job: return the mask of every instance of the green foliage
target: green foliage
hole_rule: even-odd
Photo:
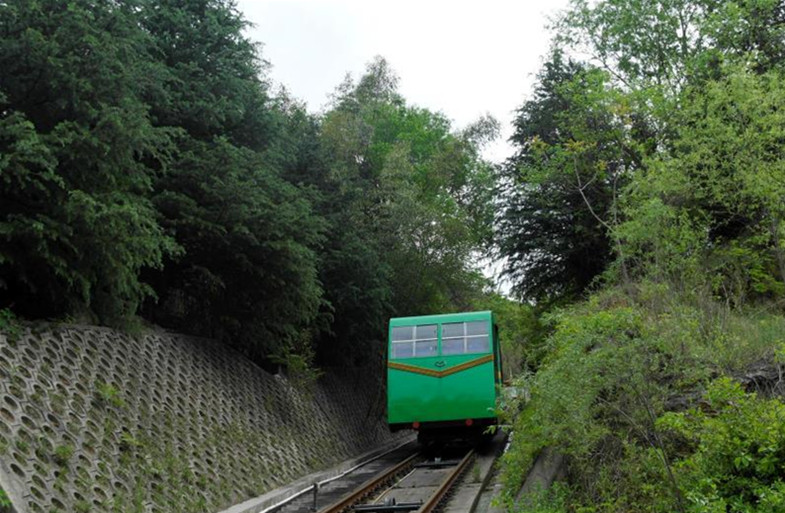
[[[756,76],[741,67],[726,71],[728,77],[685,92],[683,105],[678,115],[681,126],[671,152],[654,157],[649,161],[647,172],[637,175],[626,199],[628,220],[619,227],[618,233],[628,246],[629,254],[640,261],[649,274],[661,279],[680,280],[694,285],[708,273],[713,293],[739,306],[755,297],[780,295],[785,289],[785,247],[783,243],[783,162],[777,151],[783,122],[778,103],[785,91],[781,77],[772,72]]]
[[[511,140],[516,145],[516,152],[503,167],[501,180],[503,204],[497,220],[500,252],[507,259],[506,273],[513,281],[513,290],[522,297],[543,301],[573,298],[586,290],[611,261],[612,251],[610,228],[617,224],[617,193],[628,180],[629,171],[637,166],[639,150],[630,133],[642,129],[640,120],[630,114],[625,98],[611,88],[608,75],[597,69],[565,59],[560,51],[555,51],[539,74],[534,96],[521,107],[514,122],[516,130]],[[617,244],[616,253],[621,257],[621,251]]]
[[[3,333],[8,339],[12,343],[16,341],[22,335],[23,329],[16,316],[9,308],[0,309],[0,333]]]
[[[546,353],[545,341],[548,333],[548,328],[542,321],[542,309],[495,294],[485,294],[473,302],[470,310],[490,310],[494,312],[503,356],[503,372],[506,381],[524,370],[532,371],[537,369]]]
[[[65,6],[56,2],[13,2],[3,7],[0,61],[7,71],[0,79],[0,236],[5,242],[0,251],[0,301],[31,317],[76,316],[114,325],[128,325],[144,301],[144,314],[153,320],[193,333],[221,338],[257,356],[270,352],[313,323],[323,295],[317,279],[316,254],[324,224],[311,210],[309,195],[281,179],[281,173],[299,157],[286,155],[291,120],[269,100],[262,74],[265,68],[257,47],[240,33],[247,25],[230,1],[92,3],[79,0]]]
[[[718,0],[673,0],[665,2],[650,2],[639,0],[603,0],[591,3],[585,0],[572,0],[569,7],[557,22],[557,42],[568,47],[583,47],[594,60],[613,72],[619,81],[629,88],[653,87],[666,89],[670,94],[676,92],[690,80],[714,76],[715,66],[725,60],[748,60],[760,71],[781,66],[785,48],[782,22],[785,17],[785,10],[778,0],[765,0],[749,2],[730,2]]]
[[[594,463],[599,453],[611,447],[604,446],[611,436],[610,421],[623,424],[625,436],[615,442],[622,445],[646,437],[647,414],[629,396],[647,394],[651,383],[643,373],[644,366],[640,359],[657,357],[655,348],[649,347],[640,337],[645,325],[638,310],[627,306],[620,306],[609,310],[591,310],[559,313],[556,318],[557,328],[550,341],[551,351],[543,366],[530,383],[531,399],[515,423],[515,431],[526,434],[505,457],[507,470],[505,480],[510,491],[514,492],[519,473],[529,468],[540,451],[547,446],[557,447],[576,461],[570,464],[579,474]],[[625,404],[625,408],[616,410],[620,403]]]
[[[470,267],[474,251],[488,242],[492,218],[492,175],[489,164],[478,155],[482,144],[494,136],[498,127],[493,119],[483,119],[460,132],[450,132],[450,122],[439,114],[407,105],[397,91],[397,78],[384,60],[377,57],[356,85],[350,78],[338,88],[332,108],[324,116],[321,133],[322,151],[329,176],[307,180],[323,193],[319,208],[330,224],[320,276],[327,292],[327,313],[336,321],[323,347],[353,357],[364,351],[354,342],[359,339],[383,340],[385,323],[390,316],[465,309],[485,284]],[[364,348],[365,354],[378,352],[379,344]]]
[[[119,390],[111,384],[99,382],[96,385],[96,393],[100,401],[109,406],[120,408],[124,406],[125,402],[122,398]]]
[[[548,446],[566,454],[569,465],[564,501],[546,499],[544,508],[584,512],[775,511],[782,510],[782,402],[748,395],[724,377],[745,375],[751,366],[774,365],[782,350],[784,274],[782,116],[785,9],[780,1],[764,0],[753,2],[698,1],[574,0],[556,23],[556,48],[542,71],[533,98],[519,110],[514,141],[518,150],[504,171],[506,194],[499,223],[503,253],[511,258],[508,269],[518,293],[541,300],[573,298],[599,275],[606,286],[585,302],[556,312],[542,321],[554,323],[537,374],[526,374],[519,382],[530,394],[509,409],[523,408],[515,423],[516,436],[506,459],[505,481],[512,494],[539,451]],[[599,234],[608,238],[604,261],[576,258],[584,247],[598,248]],[[589,57],[589,63],[564,62],[559,49]],[[593,215],[579,218],[581,207]],[[706,400],[697,403],[706,386]]]
[[[13,505],[12,504],[9,497],[8,496],[6,491],[1,488],[0,489],[0,509],[9,508]]]
[[[200,0],[140,0],[139,22],[143,29],[150,34],[149,51],[154,60],[154,83],[149,96],[150,112],[157,126],[179,126],[191,137],[206,142],[218,137],[224,137],[236,146],[263,151],[275,135],[272,112],[269,105],[263,74],[266,68],[257,45],[242,34],[248,24],[233,2],[225,0],[204,1]]]
[[[613,243],[616,260],[606,277],[630,280],[630,269],[661,280],[685,281],[685,288],[699,286],[709,272],[714,294],[737,304],[783,292],[780,184],[781,161],[776,151],[780,122],[776,104],[781,95],[783,8],[781,3],[767,0],[747,3],[679,0],[662,4],[634,0],[589,2],[575,0],[557,21],[556,47],[582,47],[592,64],[563,63],[557,49],[541,74],[536,96],[518,112],[516,141],[521,148],[510,164],[523,169],[521,186],[510,198],[501,227],[506,230],[505,252],[513,256],[509,269],[520,293],[547,298],[547,284],[559,294],[566,286],[558,280],[573,273],[557,273],[555,282],[547,272],[570,262],[569,251],[559,248],[560,240],[568,250],[582,247],[590,238],[565,232],[541,241],[526,242],[557,227],[581,225],[579,221],[546,223],[553,218],[564,219],[552,206],[567,204],[557,185],[560,170],[572,171],[579,183],[597,185],[604,177],[592,170],[583,178],[571,160],[593,158],[598,170],[618,168],[609,211],[597,197],[586,203],[598,205],[595,217]],[[593,82],[579,77],[596,75],[595,66],[605,71],[604,90],[580,84]],[[596,152],[600,141],[608,141],[617,154]],[[530,272],[546,256],[558,265],[543,265],[544,272]],[[563,139],[554,147],[553,132]],[[597,266],[602,272],[608,259]],[[529,237],[514,237],[516,231]]]
[[[698,390],[718,375],[742,375],[749,366],[772,360],[785,335],[785,319],[776,313],[748,311],[740,312],[702,296],[688,294],[653,283],[643,283],[631,294],[619,288],[595,294],[588,302],[551,314],[554,330],[546,345],[550,349],[538,372],[519,381],[516,386],[529,392],[506,409],[514,414],[521,410],[514,423],[513,445],[505,456],[503,477],[510,494],[516,493],[521,480],[543,447],[549,447],[566,454],[569,464],[568,478],[570,503],[576,509],[593,506],[585,511],[639,511],[662,512],[687,509],[693,489],[686,478],[685,462],[696,448],[698,439],[717,429],[717,436],[740,437],[720,424],[731,421],[740,429],[749,424],[746,415],[730,407],[721,423],[699,422],[706,429],[693,437],[677,431],[662,418],[692,418],[701,408],[684,415],[668,413],[696,405]],[[760,418],[761,425],[775,425],[772,417],[751,408]],[[780,413],[779,400],[766,405]],[[707,418],[714,418],[717,408],[706,409]],[[703,470],[707,472],[713,460],[706,459]]]
[[[689,510],[696,512],[778,512],[785,508],[785,488],[782,477],[785,466],[785,405],[778,399],[760,399],[754,394],[745,393],[739,384],[726,377],[712,382],[705,394],[705,401],[700,408],[693,408],[685,412],[665,414],[658,422],[661,427],[673,431],[686,440],[689,450],[676,467],[679,483],[689,504]]]
[[[150,98],[151,115],[157,124],[183,129],[173,141],[172,164],[156,179],[152,196],[163,226],[184,249],[184,254],[166,260],[164,270],[148,274],[159,300],[147,304],[144,313],[157,322],[181,331],[219,338],[261,361],[290,344],[301,332],[313,325],[322,302],[322,288],[317,279],[317,250],[322,242],[323,220],[313,213],[309,196],[282,178],[285,168],[298,164],[298,146],[308,142],[291,124],[295,115],[270,100],[261,73],[266,69],[256,46],[240,33],[248,25],[231,2],[151,2],[140,12],[141,22],[151,35],[152,52],[159,75],[158,88]]]
[[[123,432],[120,437],[119,449],[124,452],[133,452],[141,450],[144,446],[143,442],[135,437],[129,432]]]
[[[217,337],[258,356],[275,352],[313,322],[320,305],[321,289],[317,280],[316,256],[313,249],[321,242],[322,222],[312,214],[308,201],[293,187],[265,168],[264,159],[259,153],[235,146],[221,138],[210,143],[191,142],[170,174],[159,181],[155,202],[164,219],[163,224],[176,232],[178,241],[187,250],[185,255],[169,263],[164,271],[154,276],[160,304],[150,306],[152,316],[164,324],[189,332]]]
[[[300,337],[299,342],[282,350],[272,358],[273,362],[285,367],[288,378],[296,385],[298,389],[310,389],[315,385],[317,380],[323,375],[322,371],[315,367],[315,360],[316,354],[310,342],[310,334],[304,334]]]
[[[67,466],[74,452],[73,446],[65,444],[67,445],[60,445],[54,448],[52,456],[53,461],[57,464],[63,467]]]
[[[383,59],[375,60],[358,82],[341,85],[333,106],[323,117],[313,116],[285,93],[271,97],[259,46],[243,35],[247,23],[231,0],[137,0],[130,2],[13,1],[0,6],[0,140],[0,306],[32,318],[67,318],[127,327],[138,326],[135,314],[179,331],[222,339],[263,363],[298,346],[303,360],[287,359],[294,367],[307,360],[316,343],[355,362],[375,355],[381,335],[389,315],[463,308],[485,285],[470,265],[477,248],[489,242],[493,207],[491,166],[479,156],[481,146],[499,130],[496,122],[488,117],[456,133],[445,116],[407,105],[397,91],[397,78]]]
[[[3,7],[0,62],[6,71],[0,81],[0,198],[0,237],[5,241],[0,252],[1,301],[28,315],[58,315],[88,309],[104,323],[118,323],[134,313],[139,303],[153,292],[138,276],[142,268],[160,266],[165,255],[176,253],[177,247],[156,222],[156,214],[147,197],[153,172],[165,162],[169,130],[152,126],[142,99],[147,70],[144,33],[135,28],[131,6],[111,8],[81,1],[64,4],[45,1],[36,3],[14,2]]]
[[[569,490],[563,483],[556,483],[548,489],[537,490],[528,495],[525,501],[510,508],[511,512],[542,513],[565,513],[569,510]],[[590,513],[581,508],[581,513]]]

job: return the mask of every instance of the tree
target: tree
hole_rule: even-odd
[[[151,38],[150,47],[160,78],[148,97],[154,122],[179,128],[171,165],[160,173],[154,185],[153,201],[161,216],[161,222],[184,249],[184,254],[167,260],[165,271],[149,274],[160,301],[146,305],[145,314],[153,320],[183,331],[219,338],[264,361],[297,345],[309,345],[309,334],[320,307],[322,290],[317,278],[317,251],[322,241],[323,221],[313,213],[308,195],[281,177],[290,166],[298,166],[296,133],[287,132],[290,121],[285,111],[285,98],[274,102],[261,75],[265,68],[257,47],[241,34],[246,23],[231,2],[222,0],[171,1],[146,3],[140,17]]]
[[[243,35],[248,23],[231,0],[140,0],[142,5],[139,14],[141,26],[151,35],[149,51],[155,62],[155,86],[149,89],[147,99],[151,107],[151,114],[156,125],[181,127],[193,138],[207,142],[217,136],[222,136],[235,145],[263,152],[277,135],[276,113],[271,106],[264,75],[268,64],[262,59],[259,46]]]
[[[766,0],[758,2],[728,2],[719,0],[650,2],[605,0],[591,4],[576,0],[560,20],[560,44],[580,44],[613,78],[635,118],[645,120],[643,136],[634,135],[643,158],[634,159],[636,172],[622,196],[626,197],[625,221],[612,232],[645,273],[652,272],[658,278],[683,280],[690,274],[697,279],[706,272],[715,277],[714,290],[735,303],[743,300],[750,287],[759,291],[779,291],[782,273],[771,271],[781,265],[755,256],[763,253],[780,261],[779,209],[766,198],[777,188],[770,179],[765,187],[750,187],[747,169],[756,168],[758,178],[777,161],[760,146],[771,139],[771,101],[773,76],[780,76],[785,49],[785,16],[781,2]],[[747,139],[746,124],[756,126],[762,131],[752,139]],[[750,86],[750,91],[737,98],[739,82]],[[759,84],[750,74],[764,76]],[[755,98],[755,108],[745,100]]]
[[[142,268],[160,267],[165,256],[176,254],[178,248],[160,227],[148,196],[155,170],[167,165],[171,131],[153,126],[143,99],[148,71],[147,37],[133,21],[136,4],[77,1],[64,3],[44,0],[39,2],[11,2],[0,5],[0,63],[5,71],[0,77],[0,246],[0,302],[30,316],[58,316],[68,314],[92,313],[102,322],[121,323],[135,313],[138,304],[153,291],[138,277]]]
[[[633,136],[645,132],[645,125],[626,109],[623,98],[609,88],[607,75],[599,70],[566,59],[556,50],[541,72],[534,96],[518,110],[512,142],[518,149],[501,170],[501,208],[497,219],[500,253],[507,260],[505,273],[513,280],[513,289],[520,297],[542,300],[572,298],[582,293],[611,262],[614,250],[621,257],[622,249],[619,243],[611,239],[611,230],[618,222],[617,195],[639,161],[639,150]]]
[[[785,187],[783,160],[780,149],[783,118],[779,104],[785,92],[781,75],[773,71],[758,75],[741,66],[723,72],[725,78],[685,90],[682,101],[683,108],[675,117],[681,128],[670,152],[653,156],[648,163],[648,171],[639,175],[631,186],[627,206],[627,220],[620,228],[620,233],[653,275],[675,277],[684,282],[688,270],[710,275],[714,291],[739,306],[751,295],[782,293],[785,289],[785,249],[783,228]]]
[[[332,341],[322,345],[329,350],[346,347],[345,354],[358,349],[357,341],[369,338],[380,341],[385,338],[384,327],[390,316],[445,311],[468,306],[472,291],[482,287],[471,268],[472,254],[488,238],[492,204],[490,200],[492,173],[479,155],[480,144],[497,130],[495,120],[487,119],[461,133],[452,133],[447,118],[427,110],[408,106],[397,90],[397,78],[384,60],[377,57],[356,85],[349,77],[337,90],[332,109],[324,115],[321,137],[329,174],[319,185],[324,201],[321,207],[331,225],[322,270],[323,281],[334,319]],[[377,351],[380,346],[375,345],[364,350]]]
[[[781,67],[785,48],[785,7],[777,0],[745,1],[740,2],[719,0],[666,0],[655,2],[635,0],[604,0],[592,3],[585,0],[574,0],[557,23],[559,44],[587,51],[595,63],[607,70],[630,91],[651,87],[662,88],[667,95],[676,95],[689,81],[716,78],[717,66],[724,62],[751,59],[757,71],[763,72],[774,67]]]

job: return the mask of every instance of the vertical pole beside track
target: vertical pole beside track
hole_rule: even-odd
[[[317,500],[318,496],[319,484],[318,482],[314,482],[313,487],[313,503],[311,509],[311,511],[317,511]]]

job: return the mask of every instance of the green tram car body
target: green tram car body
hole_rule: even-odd
[[[498,335],[492,311],[396,318],[390,319],[388,345],[387,385],[387,403],[388,424],[391,430],[416,429],[422,441],[443,436],[448,438],[467,433],[481,433],[487,426],[497,424],[495,407],[502,383],[501,358]]]

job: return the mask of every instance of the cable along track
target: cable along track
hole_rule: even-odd
[[[421,453],[414,454],[392,468],[370,479],[334,503],[324,508],[320,509],[318,513],[338,513],[354,511],[360,513],[384,513],[401,512],[430,513],[436,511],[457,484],[461,476],[470,466],[475,456],[474,450],[470,450],[459,459],[426,461]]]

